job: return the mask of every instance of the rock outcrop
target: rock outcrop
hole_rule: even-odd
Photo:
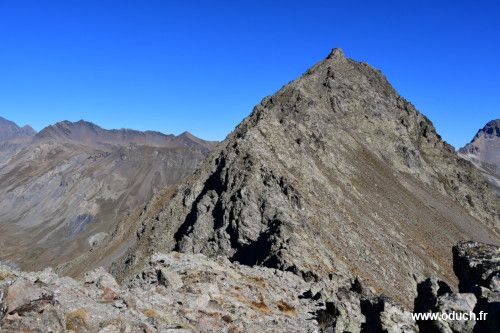
[[[482,290],[475,288],[486,284],[486,280],[477,280],[472,286],[476,293],[455,293],[443,282],[435,278],[429,278],[419,283],[414,312],[476,313],[478,317],[481,311],[488,313],[487,320],[456,320],[414,321],[411,312],[384,295],[378,295],[362,281],[333,274],[327,278],[308,282],[295,274],[265,267],[250,267],[231,262],[225,257],[209,258],[201,254],[185,254],[173,252],[167,254],[155,253],[143,267],[120,286],[102,267],[89,272],[79,281],[57,275],[50,269],[34,273],[21,272],[0,265],[0,331],[35,330],[39,332],[61,332],[65,330],[80,332],[307,332],[363,333],[374,332],[399,333],[433,333],[498,332],[498,288]],[[489,271],[496,276],[500,275],[498,247],[476,243],[462,243],[455,248],[455,265],[460,268],[460,283],[465,276],[475,276],[475,265],[460,266],[465,262],[497,261],[496,268],[490,265]],[[471,283],[471,278],[465,278],[467,284]]]
[[[469,143],[459,150],[459,154],[473,163],[481,170],[498,196],[500,196],[500,118],[489,122],[481,129],[477,133]]]
[[[213,257],[221,255],[232,261],[251,266],[262,266],[292,272],[308,281],[320,280],[334,273],[361,277],[367,285],[409,307],[415,295],[416,282],[425,276],[434,275],[451,284],[456,283],[449,249],[459,240],[473,240],[499,244],[500,204],[482,176],[472,164],[457,156],[453,148],[440,138],[431,122],[396,92],[381,73],[369,65],[346,58],[340,49],[335,49],[330,55],[273,95],[265,98],[210,156],[189,180],[180,185],[156,215],[142,218],[136,244],[112,270],[121,279],[134,274],[153,252],[174,250],[186,253],[201,253]]]

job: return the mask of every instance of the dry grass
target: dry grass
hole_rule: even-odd
[[[296,315],[296,311],[295,307],[294,307],[282,300],[281,301],[277,303],[277,306],[280,311],[285,314],[290,316],[294,316]]]
[[[82,308],[79,309],[74,311],[66,315],[66,329],[69,330],[74,331],[78,333],[79,332],[87,331],[89,329],[87,325],[87,322],[88,314],[86,310]]]
[[[2,281],[8,279],[12,277],[14,277],[14,276],[11,272],[2,270],[0,272],[0,281]]]
[[[161,317],[159,313],[155,310],[151,308],[147,308],[149,309],[142,310],[142,312],[146,317],[151,318],[159,319]]]
[[[249,304],[253,307],[252,308],[262,313],[267,314],[271,313],[271,311],[267,304],[264,301],[262,294],[261,293],[258,303],[257,301],[253,301]]]

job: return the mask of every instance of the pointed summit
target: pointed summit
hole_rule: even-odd
[[[494,119],[496,120],[489,121],[483,128],[478,131],[470,143],[467,144],[459,150],[460,155],[474,164],[483,172],[495,193],[500,197],[500,119]]]
[[[345,59],[345,56],[343,50],[340,48],[334,48],[330,53],[327,58],[328,59],[334,59],[332,58],[339,59]]]
[[[499,243],[499,202],[488,189],[482,177],[472,165],[463,163],[451,147],[440,138],[431,122],[395,91],[385,77],[371,66],[345,58],[340,49],[334,49],[327,58],[271,96],[263,99],[227,139],[218,145],[196,173],[182,185],[154,218],[142,221],[143,228],[136,246],[116,269],[133,272],[134,265],[148,260],[148,254],[159,249],[226,257],[230,260],[251,266],[258,265],[292,272],[309,281],[327,278],[333,274],[358,275],[373,288],[411,307],[415,291],[415,277],[435,274],[451,282],[455,279],[449,250],[458,240],[470,238],[488,243]]]

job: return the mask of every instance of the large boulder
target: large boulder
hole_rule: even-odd
[[[453,267],[456,275],[459,281],[459,288],[460,292],[472,292],[477,293],[479,287],[483,287],[490,288],[492,283],[494,288],[498,288],[498,283],[500,275],[500,247],[493,245],[469,241],[470,242],[462,242],[453,247]]]

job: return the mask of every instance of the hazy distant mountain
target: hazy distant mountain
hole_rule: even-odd
[[[31,137],[35,135],[36,131],[28,125],[22,126],[24,127],[19,127],[17,124],[2,117],[0,117],[0,142],[3,141],[19,138]]]
[[[20,149],[31,141],[33,137],[37,132],[28,125],[23,126],[25,127],[20,127],[15,123],[4,118],[0,117],[0,168],[7,161]]]
[[[176,183],[191,173],[205,157],[214,144],[189,135],[174,136],[151,131],[145,132],[125,129],[117,130],[106,130],[92,123],[84,121],[74,122],[64,121],[43,129],[37,134],[28,127],[23,129],[8,121],[2,120],[2,138],[12,138],[29,138],[12,150],[0,150],[0,243],[2,248],[0,259],[11,259],[25,269],[43,268],[47,265],[55,266],[70,261],[110,235],[117,228],[117,222],[139,209],[156,193],[165,187]]]
[[[156,201],[150,205],[163,207],[143,216],[138,242],[114,269],[115,274],[124,278],[133,277],[154,252],[174,250],[187,253],[201,253],[214,257],[222,255],[232,261],[251,266],[258,265],[295,273],[308,281],[319,281],[335,274],[361,277],[370,287],[411,307],[416,293],[416,282],[429,275],[435,275],[453,284],[456,280],[453,270],[450,249],[458,240],[471,239],[494,243],[500,243],[500,200],[495,197],[478,171],[469,163],[465,163],[436,132],[432,123],[396,92],[381,72],[366,64],[346,58],[337,48],[327,57],[273,95],[265,98],[225,141],[218,145],[193,176],[179,186],[171,198],[160,204]]]
[[[472,141],[459,150],[460,155],[471,161],[482,170],[497,194],[500,196],[500,118],[489,122],[481,129],[477,133],[472,140]]]

